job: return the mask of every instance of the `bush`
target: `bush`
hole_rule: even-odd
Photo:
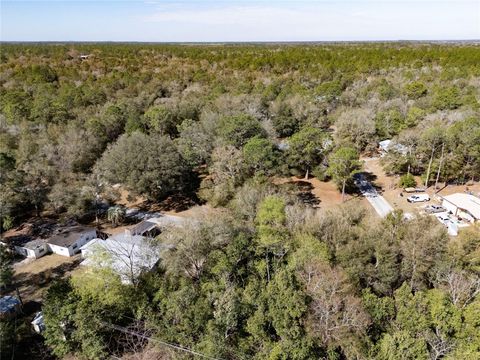
[[[413,175],[411,174],[406,174],[400,177],[399,186],[403,187],[404,188],[412,187],[416,187],[416,181]]]
[[[438,110],[452,110],[457,108],[461,106],[461,101],[459,91],[456,87],[450,87],[448,88],[442,88],[437,91],[434,98],[433,102],[433,106]]]
[[[405,93],[409,99],[417,99],[422,97],[426,95],[427,93],[427,88],[424,83],[417,81],[413,81],[415,82],[410,83],[405,86]]]

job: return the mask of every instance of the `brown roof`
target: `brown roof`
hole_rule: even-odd
[[[75,226],[66,228],[60,230],[58,234],[51,237],[47,242],[51,244],[64,247],[68,247],[76,242],[83,233],[90,231],[95,230],[93,227],[83,226]]]
[[[134,235],[142,235],[147,232],[152,230],[158,226],[154,223],[146,220],[143,220],[130,230],[131,234]]]

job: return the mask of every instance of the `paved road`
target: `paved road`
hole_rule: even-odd
[[[384,218],[391,212],[393,211],[393,207],[388,203],[384,197],[378,194],[377,190],[373,187],[371,183],[366,180],[364,174],[358,174],[354,177],[356,185],[372,206],[380,217]]]

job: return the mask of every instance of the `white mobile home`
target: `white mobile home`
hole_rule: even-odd
[[[91,227],[83,226],[74,226],[72,227],[64,228],[57,232],[57,234],[48,239],[47,242],[51,251],[57,254],[70,257],[74,255],[79,252],[81,247],[89,241],[96,238],[96,229]]]

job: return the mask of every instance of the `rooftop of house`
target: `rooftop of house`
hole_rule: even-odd
[[[50,244],[64,247],[68,247],[75,243],[81,235],[87,232],[93,231],[96,229],[92,227],[78,225],[58,230],[57,234],[52,236],[47,242]]]
[[[23,247],[29,249],[34,250],[44,248],[46,244],[46,241],[43,239],[34,239],[24,244]]]
[[[145,269],[149,270],[157,263],[160,258],[160,249],[146,238],[139,235],[133,235],[127,231],[124,233],[117,234],[105,240],[98,239],[94,239],[81,247],[82,252],[86,258],[81,265],[91,265],[108,266],[120,275],[123,282],[129,283],[131,276],[137,277]],[[98,263],[101,258],[95,258],[96,251],[103,251],[110,256],[104,263]]]

